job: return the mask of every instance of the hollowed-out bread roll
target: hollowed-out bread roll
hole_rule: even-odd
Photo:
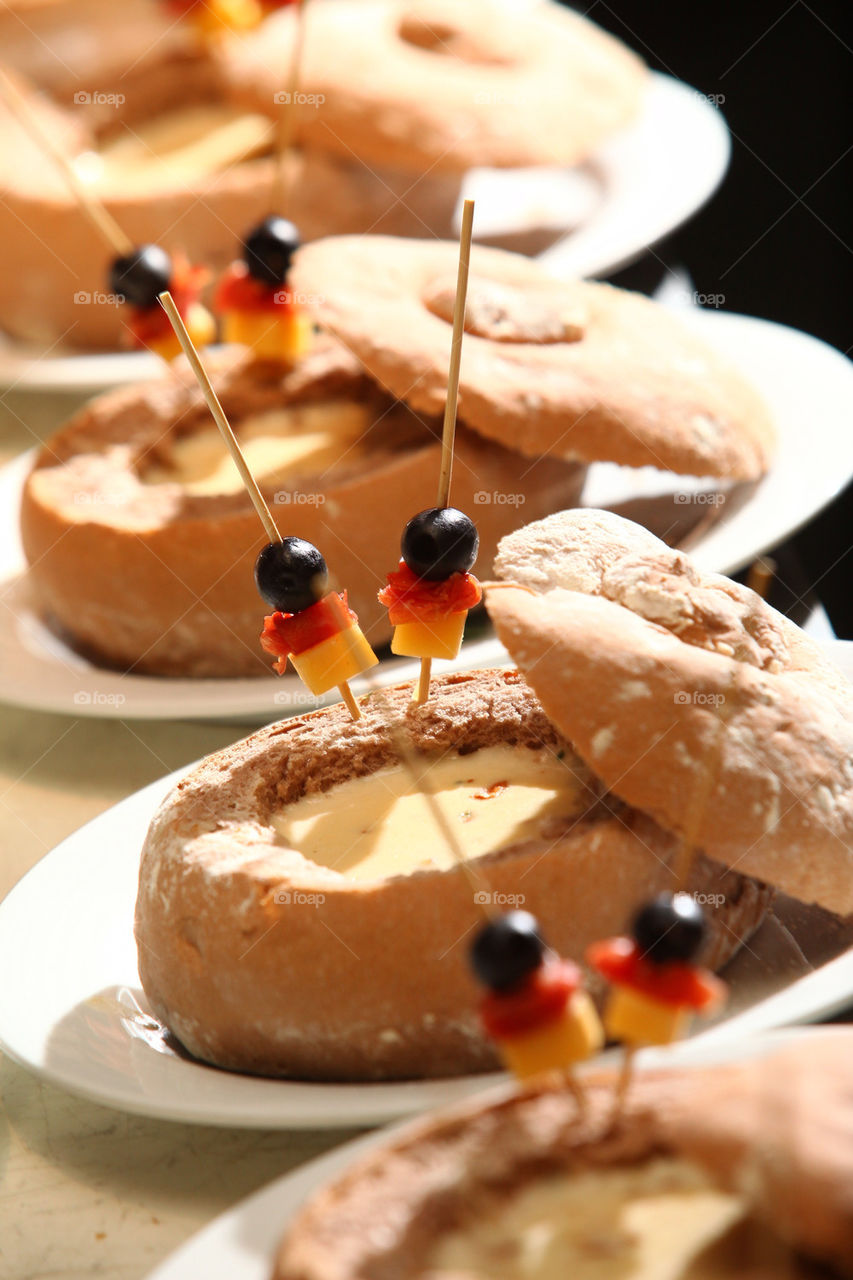
[[[552,1280],[639,1280],[656,1275],[692,1280],[816,1280],[853,1276],[853,1088],[849,1068],[853,1034],[845,1027],[806,1032],[792,1047],[712,1068],[644,1072],[635,1077],[625,1108],[614,1123],[614,1075],[602,1073],[593,1078],[583,1114],[565,1087],[495,1092],[417,1122],[378,1145],[310,1197],[288,1230],[277,1260],[274,1280],[486,1280]]]
[[[139,673],[199,676],[269,675],[269,661],[257,643],[266,609],[254,586],[253,562],[267,538],[187,368],[163,381],[131,387],[96,398],[43,446],[24,488],[21,522],[30,578],[40,610],[75,646],[99,662]],[[322,548],[337,589],[345,589],[369,640],[379,646],[391,637],[388,615],[375,596],[389,570],[397,565],[401,532],[413,514],[434,503],[440,456],[440,421],[420,419],[376,388],[342,347],[326,339],[295,370],[283,377],[233,353],[209,364],[220,399],[241,440],[282,533],[302,536]],[[585,469],[548,458],[520,468],[518,456],[459,428],[452,500],[476,516],[481,541],[477,571],[487,576],[499,538],[527,519],[578,501]]]
[[[153,1010],[193,1054],[206,1061],[244,1072],[328,1080],[364,1080],[449,1075],[494,1067],[497,1059],[478,1022],[478,993],[466,962],[471,933],[483,920],[482,893],[497,905],[522,905],[538,917],[548,941],[562,954],[581,961],[588,943],[623,929],[639,902],[672,884],[678,841],[645,815],[614,800],[551,724],[533,693],[516,672],[492,670],[434,679],[428,704],[414,707],[409,686],[366,697],[358,723],[341,706],[273,725],[207,759],[169,795],[151,824],[142,857],[136,919],[140,977]],[[759,925],[771,897],[767,890],[699,856],[687,887],[719,904],[709,911],[711,939],[706,961],[718,968]],[[399,757],[388,723],[389,715],[415,754],[469,858],[470,875],[454,860]]]

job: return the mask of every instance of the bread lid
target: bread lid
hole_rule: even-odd
[[[521,7],[513,0],[361,0],[326,0],[308,16],[300,79],[304,102],[299,117],[300,140],[355,162],[418,173],[462,172],[473,166],[573,165],[589,155],[606,137],[631,121],[638,113],[647,75],[641,61],[616,39],[577,14],[543,1]],[[295,13],[286,11],[266,22],[256,33],[233,40],[224,62],[231,85],[269,114],[281,100],[282,68],[288,66],[295,33]]]
[[[600,460],[738,480],[757,479],[768,467],[774,434],[765,406],[747,383],[669,313],[646,298],[601,284],[557,281],[530,258],[477,246],[472,254],[460,384],[459,419],[481,434],[528,457],[549,455],[586,461]],[[456,244],[376,237],[331,237],[302,247],[291,270],[293,287],[317,300],[318,319],[347,344],[377,382],[420,413],[441,414],[444,405],[458,254]]]
[[[505,1202],[506,1195],[554,1172],[584,1173],[641,1164],[666,1154],[684,1158],[708,1173],[714,1185],[743,1196],[749,1212],[794,1250],[829,1263],[847,1276],[853,1266],[853,1087],[849,1070],[853,1030],[824,1028],[803,1033],[791,1048],[714,1067],[643,1072],[636,1076],[619,1122],[613,1125],[613,1072],[597,1072],[587,1086],[587,1106],[581,1114],[569,1089],[543,1086],[522,1091],[501,1089],[423,1119],[392,1136],[315,1194],[298,1214],[279,1253],[275,1280],[351,1280],[368,1275],[419,1276],[438,1236]]]
[[[804,633],[749,590],[719,575],[704,572],[642,528],[608,512],[576,510],[553,515],[502,539],[495,570],[508,583],[487,590],[486,605],[498,633],[554,723],[611,791],[679,836],[688,832],[710,857],[842,916],[853,912],[853,690]]]

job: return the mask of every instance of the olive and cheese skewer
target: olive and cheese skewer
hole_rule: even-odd
[[[122,299],[131,314],[127,327],[133,347],[150,349],[168,361],[180,353],[180,347],[158,303],[159,294],[167,290],[173,293],[179,311],[196,345],[205,347],[215,339],[214,319],[198,299],[208,275],[203,268],[193,267],[182,257],[173,259],[157,244],[134,245],[113,216],[80,179],[73,165],[44,128],[8,75],[0,70],[0,93],[6,105],[39,148],[54,162],[79,205],[114,255],[108,270],[108,285],[111,292]]]
[[[286,281],[291,262],[300,242],[298,230],[292,222],[276,214],[271,214],[250,230],[243,242],[241,258],[230,264],[221,277],[216,289],[214,306],[221,319],[223,340],[249,347],[258,360],[289,366],[304,355],[310,346],[312,331],[310,318],[295,301]]]
[[[489,921],[476,937],[468,953],[472,970],[487,991],[479,1009],[483,1028],[496,1044],[507,1068],[522,1082],[550,1073],[568,1073],[574,1065],[601,1050],[605,1036],[595,1007],[583,986],[579,966],[556,955],[543,940],[538,921],[529,912],[514,910]]]
[[[312,325],[308,316],[296,302],[288,283],[288,275],[293,257],[300,245],[300,232],[286,216],[290,203],[290,165],[294,137],[301,60],[304,40],[306,0],[296,0],[296,30],[284,109],[279,125],[277,152],[277,196],[283,213],[272,212],[246,234],[242,242],[241,257],[230,264],[218,282],[214,305],[221,318],[223,340],[249,347],[257,360],[289,366],[305,354],[311,343]]]
[[[274,668],[281,674],[289,658],[312,693],[321,694],[337,687],[353,719],[359,720],[361,713],[347,681],[378,662],[358,625],[357,617],[347,606],[345,593],[324,593],[327,580],[326,564],[316,547],[300,538],[282,538],[179,314],[170,294],[162,293],[159,298],[270,540],[258,555],[255,571],[256,583],[264,599],[273,606],[274,613],[265,619],[262,646],[279,657]]]
[[[453,659],[459,654],[467,612],[481,600],[482,590],[469,571],[475,562],[480,539],[472,520],[462,512],[449,506],[462,345],[473,226],[474,200],[466,199],[463,208],[456,292],[453,312],[451,349],[442,437],[442,447],[437,504],[411,518],[401,540],[402,559],[377,597],[389,610],[389,617],[395,628],[391,647],[393,654],[421,658],[421,668],[413,699],[418,705],[428,700],[432,658]]]

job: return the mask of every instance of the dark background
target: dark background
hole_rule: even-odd
[[[853,349],[853,38],[850,3],[821,3],[814,0],[744,0],[740,3],[707,3],[701,0],[598,0],[590,5],[572,5],[619,37],[642,55],[652,69],[673,74],[706,94],[726,96],[720,107],[732,133],[732,161],[719,192],[689,222],[612,281],[651,293],[662,280],[667,263],[687,268],[699,293],[724,294],[723,308],[770,319],[810,332],[849,355]],[[770,598],[774,604],[797,615],[796,600],[815,586],[839,636],[853,637],[853,484],[841,496],[776,554],[780,575]],[[808,448],[808,422],[803,423],[803,448]]]

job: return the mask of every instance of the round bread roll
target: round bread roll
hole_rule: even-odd
[[[108,92],[102,83],[75,92],[87,101],[59,102],[43,97],[15,77],[30,106],[68,157],[87,175],[94,193],[134,244],[155,242],[217,273],[239,255],[239,237],[270,212],[279,165],[271,154],[276,130],[266,114],[230,104],[222,65],[192,48],[177,46],[155,61],[145,60]],[[12,335],[35,343],[85,347],[114,347],[128,342],[125,311],[108,287],[109,266],[114,254],[80,208],[59,171],[0,102],[0,324]],[[306,239],[335,232],[381,230],[389,234],[449,234],[461,183],[458,175],[435,175],[413,187],[411,177],[365,166],[355,159],[311,148],[289,156],[290,215]]]
[[[380,1144],[313,1195],[295,1217],[278,1254],[274,1280],[398,1280],[533,1276],[616,1277],[627,1280],[655,1274],[701,1276],[705,1280],[812,1280],[853,1275],[853,1090],[849,1069],[853,1031],[840,1028],[808,1031],[787,1049],[712,1068],[642,1072],[634,1078],[626,1106],[613,1124],[613,1074],[594,1075],[583,1114],[568,1089],[502,1090],[430,1116]]]
[[[459,387],[459,412],[466,425],[487,438],[533,458],[545,454],[588,461],[602,460],[733,480],[754,480],[768,469],[775,435],[765,405],[743,378],[663,308],[646,298],[601,284],[557,281],[534,261],[501,250],[476,247],[472,250],[464,348]],[[291,270],[294,287],[318,298],[317,315],[352,351],[380,384],[421,412],[438,413],[444,400],[458,252],[456,245],[431,241],[336,237],[302,247]]]
[[[306,144],[411,173],[458,172],[474,166],[575,165],[639,113],[646,73],[642,62],[617,40],[577,14],[548,1],[521,6],[511,0],[464,0],[326,0],[311,11],[306,26],[301,72],[304,105],[299,117],[299,136]],[[258,110],[270,112],[290,61],[296,26],[294,11],[285,9],[252,35],[231,42],[227,55],[230,80]]]
[[[853,690],[805,634],[749,590],[719,575],[704,573],[641,527],[605,511],[566,511],[526,527],[503,541],[495,562],[498,574],[512,584],[487,592],[487,608],[502,641],[525,671],[547,713],[593,770],[627,803],[639,804],[669,831],[688,833],[709,856],[804,901],[817,903],[842,916],[853,912]]]
[[[254,560],[267,538],[233,465],[226,462],[225,480],[217,481],[227,454],[189,369],[181,364],[163,381],[125,388],[94,399],[43,446],[24,488],[20,525],[37,607],[74,646],[98,662],[138,673],[201,677],[270,675],[270,660],[258,646],[265,608],[253,581]],[[371,644],[382,645],[393,630],[376,594],[399,559],[399,536],[412,514],[433,504],[440,457],[440,423],[421,420],[380,392],[339,344],[327,339],[285,377],[233,351],[207,363],[224,408],[244,446],[281,531],[308,539],[323,549],[334,585],[346,591]],[[454,501],[478,516],[480,573],[488,574],[499,539],[530,515],[540,515],[579,500],[584,468],[548,458],[520,470],[518,456],[459,428],[454,469]],[[261,453],[250,453],[253,447],[271,450],[281,465],[263,471]]]
[[[527,685],[511,670],[438,677],[424,706],[413,705],[408,684],[383,697],[368,694],[358,723],[340,706],[272,725],[201,763],[167,798],[151,824],[142,855],[136,921],[140,976],[152,1010],[195,1057],[249,1073],[329,1080],[363,1080],[442,1076],[493,1068],[497,1055],[478,1024],[478,993],[466,962],[467,940],[483,918],[483,902],[522,906],[536,915],[551,946],[580,962],[589,943],[623,928],[639,902],[671,885],[678,842],[638,810],[615,803],[556,731]],[[708,963],[718,967],[748,939],[766,913],[769,892],[699,856],[688,888],[712,902]],[[472,879],[453,858],[426,811],[408,809],[397,817],[402,834],[382,869],[372,861],[378,829],[393,820],[394,800],[414,789],[389,732],[389,716],[429,773],[434,795],[442,778],[454,796],[452,813]],[[555,796],[523,823],[513,807],[494,809],[499,836],[477,853],[474,843],[491,806],[511,799],[514,780],[551,789]],[[296,817],[308,808],[317,821],[309,833]],[[363,803],[368,795],[379,796],[372,810]]]

